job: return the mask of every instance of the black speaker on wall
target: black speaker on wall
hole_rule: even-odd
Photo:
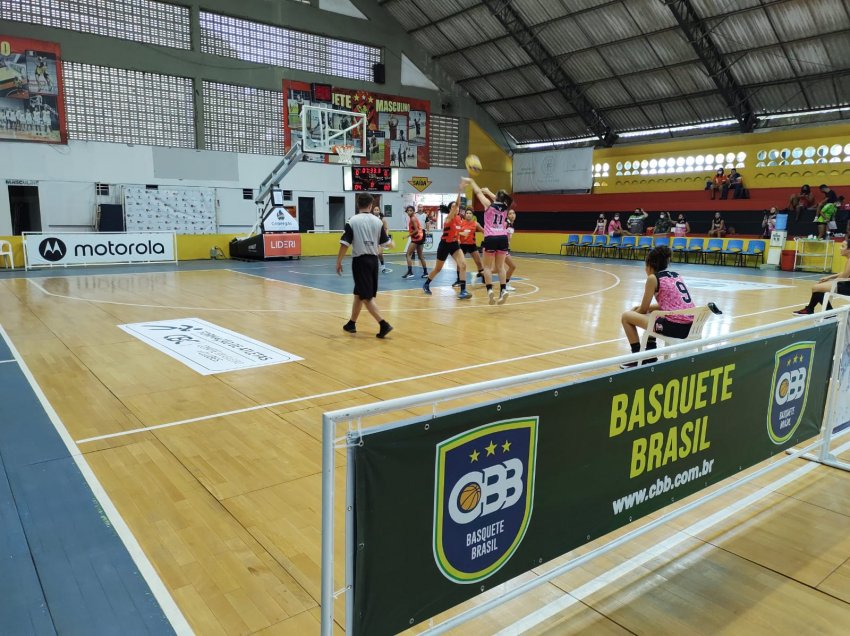
[[[385,65],[382,63],[374,63],[373,66],[373,77],[374,83],[381,84],[385,84]]]

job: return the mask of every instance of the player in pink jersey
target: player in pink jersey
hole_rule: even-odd
[[[506,224],[508,211],[512,204],[512,198],[505,190],[500,190],[494,195],[489,189],[480,187],[471,179],[464,179],[472,188],[474,194],[485,208],[484,219],[484,240],[481,246],[484,250],[483,273],[490,304],[505,304],[509,294],[506,290],[506,275],[505,260],[509,247],[508,234]],[[497,301],[493,291],[492,276],[494,271],[498,274],[500,282],[500,293]]]
[[[646,329],[649,321],[648,314],[653,311],[671,311],[695,307],[690,292],[679,275],[666,269],[673,254],[668,246],[657,246],[650,251],[645,260],[646,280],[643,298],[640,304],[622,314],[622,325],[633,354],[640,351],[640,340],[636,327]],[[686,315],[674,315],[656,320],[655,332],[674,338],[687,338],[694,317]],[[655,337],[649,337],[646,350],[655,349],[657,345]],[[643,360],[643,364],[655,363],[656,357]],[[624,368],[635,367],[637,362],[620,365]],[[656,303],[652,302],[654,296]]]

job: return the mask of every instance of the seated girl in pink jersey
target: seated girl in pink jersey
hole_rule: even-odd
[[[481,247],[484,249],[483,274],[490,304],[504,304],[508,297],[509,293],[506,289],[506,270],[505,261],[509,248],[508,234],[506,225],[508,212],[512,204],[512,198],[505,190],[499,190],[495,195],[488,188],[482,188],[471,179],[463,179],[464,183],[471,186],[474,194],[485,209],[484,216],[484,240]],[[500,281],[500,293],[497,301],[493,289],[492,279],[494,271],[498,276]]]
[[[648,314],[653,311],[671,311],[695,307],[687,287],[679,275],[666,269],[673,254],[668,246],[657,246],[650,251],[645,260],[646,280],[643,297],[640,304],[622,314],[622,325],[633,353],[640,351],[640,340],[636,327],[646,329],[649,321]],[[675,315],[659,319],[655,325],[655,332],[674,338],[687,338],[694,318],[686,315]],[[657,344],[655,337],[649,337],[646,350],[655,349]],[[635,367],[637,362],[620,365],[624,368]],[[644,364],[655,362],[656,358],[643,360]],[[652,302],[654,296],[656,303]]]

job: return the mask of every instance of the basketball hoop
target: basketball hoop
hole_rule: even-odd
[[[339,163],[353,165],[353,154],[355,149],[355,145],[344,144],[342,145],[336,145],[332,146],[332,150],[339,156]]]

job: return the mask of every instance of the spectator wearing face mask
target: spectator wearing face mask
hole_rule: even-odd
[[[721,199],[727,199],[729,190],[732,190],[734,199],[738,199],[743,198],[744,194],[743,181],[743,176],[735,169],[732,170],[726,182],[721,189]]]
[[[807,184],[801,186],[799,193],[792,196],[789,201],[789,211],[795,213],[795,221],[800,221],[800,215],[809,209],[813,209],[815,206],[815,198],[809,185]]]
[[[664,212],[660,212],[659,218],[654,227],[653,235],[666,235],[670,233],[673,225],[672,221],[668,214]]]
[[[622,237],[622,227],[620,221],[620,215],[617,213],[615,213],[613,219],[609,223],[607,232],[609,236],[614,237]]]
[[[673,228],[673,233],[675,237],[683,237],[690,233],[690,228],[689,224],[686,220],[684,214],[680,213],[675,224]]]
[[[606,218],[604,214],[600,214],[597,220],[596,225],[591,235],[605,235],[607,227],[607,222]]]
[[[727,184],[727,176],[726,176],[723,168],[718,168],[714,176],[711,181],[707,182],[706,187],[711,193],[711,199],[715,200],[716,197]]]
[[[648,218],[648,214],[641,208],[636,208],[627,221],[628,233],[635,236],[639,236],[644,235],[646,219]]]
[[[714,218],[712,219],[711,226],[708,232],[708,236],[722,238],[727,234],[727,228],[724,220],[721,216],[719,212],[716,212]]]

